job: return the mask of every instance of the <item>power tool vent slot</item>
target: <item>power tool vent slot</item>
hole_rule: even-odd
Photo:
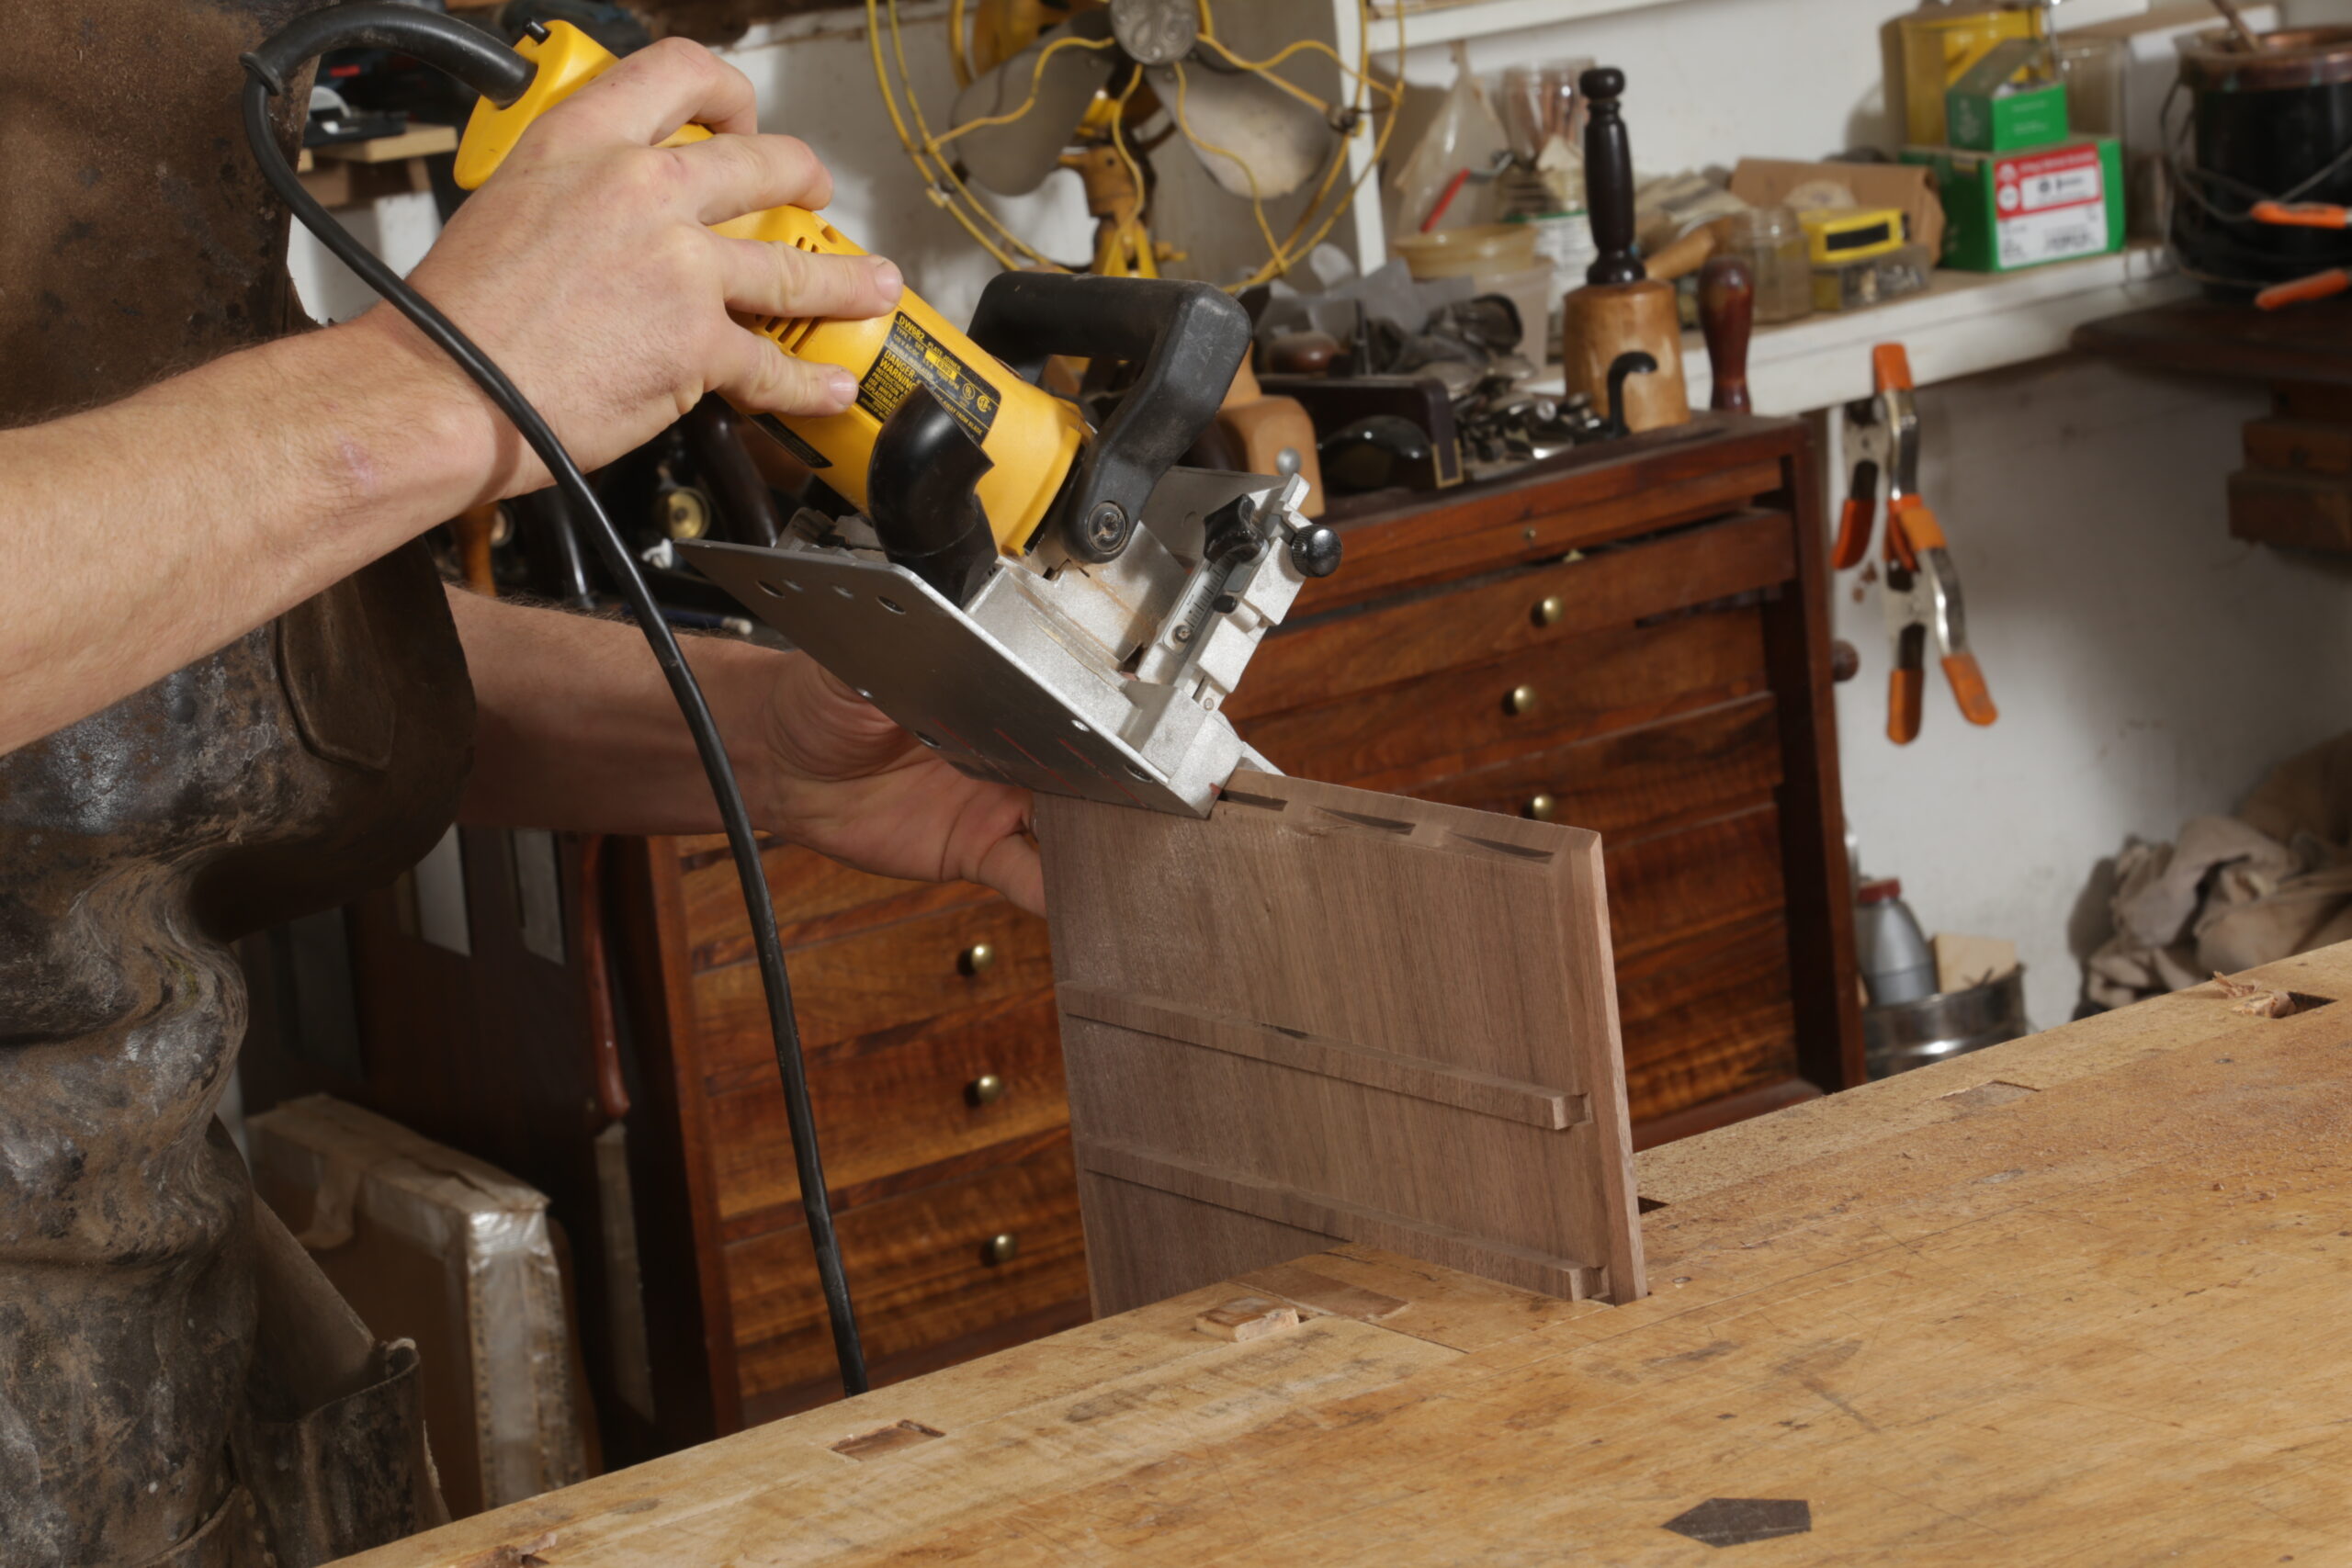
[[[820,323],[820,317],[794,318],[774,317],[760,322],[760,331],[770,336],[787,353],[797,353],[808,337]],[[791,243],[795,248],[808,254],[821,254],[821,247],[808,237],[796,237]]]

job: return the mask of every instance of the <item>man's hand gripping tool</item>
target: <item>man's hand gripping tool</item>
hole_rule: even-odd
[[[1979,664],[1968,646],[1960,581],[1941,526],[1917,492],[1919,428],[1907,355],[1901,344],[1883,344],[1872,349],[1874,395],[1848,404],[1843,411],[1844,444],[1855,461],[1831,561],[1839,571],[1859,565],[1868,552],[1882,476],[1886,483],[1883,601],[1893,659],[1889,692],[1888,736],[1897,744],[1907,744],[1918,735],[1922,716],[1926,643],[1932,635],[1962,714],[1972,723],[1989,726],[1998,717]]]
[[[1339,536],[1303,516],[1304,479],[1175,468],[1216,412],[1251,341],[1247,312],[1212,285],[1013,272],[986,287],[967,332],[956,329],[910,290],[888,319],[762,319],[746,323],[799,358],[839,365],[859,378],[854,406],[825,417],[752,418],[856,509],[854,518],[803,511],[775,549],[696,540],[677,549],[760,618],[967,773],[1053,793],[1204,817],[1237,766],[1277,771],[1242,742],[1221,710],[1265,630],[1281,621],[1306,580],[1337,569]],[[527,91],[504,107],[485,100],[475,111],[458,158],[458,182],[470,187],[489,176],[533,120],[616,62],[585,35],[560,20],[516,48],[537,67]],[[1129,387],[1100,428],[1035,383],[1052,355],[1125,363]],[[815,213],[783,207],[718,225],[720,232],[833,254],[863,253]],[[670,144],[709,135],[689,125]]]

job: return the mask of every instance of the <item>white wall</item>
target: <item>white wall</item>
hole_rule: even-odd
[[[1924,924],[2015,939],[2030,969],[2029,1005],[2038,1024],[2064,1021],[2079,987],[2067,933],[2085,887],[2127,833],[2169,838],[2185,816],[2229,808],[2274,761],[2352,724],[2352,574],[2337,564],[2231,542],[2222,498],[2242,422],[2262,407],[2252,387],[2131,376],[2101,364],[2060,360],[1924,389],[1925,492],[1946,522],[1966,587],[1971,629],[2003,717],[1988,731],[1963,724],[1940,684],[1931,689],[1922,739],[1899,750],[1883,738],[1886,645],[1875,595],[1859,607],[1839,586],[1838,630],[1862,652],[1863,671],[1838,697],[1847,807],[1872,872],[1898,875]],[[1473,45],[1478,69],[1555,54],[1589,54],[1625,68],[1635,153],[1648,170],[1729,163],[1742,152],[1806,156],[1884,136],[1877,28],[1902,0],[1680,0]],[[766,28],[732,53],[760,88],[764,127],[804,136],[820,150],[839,182],[832,220],[867,247],[892,255],[951,320],[967,315],[993,266],[919,188],[877,98],[862,26],[830,19]],[[1072,177],[1059,176],[1014,212],[1021,231],[1073,259],[1087,251],[1089,225]],[[922,19],[907,39],[927,107],[953,97],[934,19]],[[1451,73],[1445,50],[1419,50],[1407,59],[1411,79],[1442,84]],[[2132,0],[2070,0],[2064,16],[2077,21],[2140,8]]]
[[[1933,668],[1920,739],[1899,749],[1883,736],[1889,651],[1876,589],[1854,604],[1849,572],[1833,596],[1835,629],[1861,653],[1862,672],[1838,691],[1847,814],[1871,874],[1900,875],[1914,910],[1927,928],[2008,936],[2020,944],[2032,1020],[2044,1027],[2071,1016],[2080,982],[2068,929],[2101,861],[2130,834],[2170,840],[2186,816],[2229,810],[2275,761],[2352,726],[2352,564],[2243,544],[2228,538],[2223,484],[2238,459],[2239,425],[2266,407],[2258,388],[2129,372],[2069,357],[1922,389],[1923,493],[1946,526],[1964,585],[1969,630],[2001,716],[1988,730],[1965,724]]]

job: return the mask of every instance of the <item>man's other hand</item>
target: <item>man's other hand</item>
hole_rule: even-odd
[[[786,836],[836,860],[881,875],[922,880],[967,880],[994,888],[1032,914],[1045,910],[1038,846],[1030,835],[1031,804],[1028,792],[964,775],[806,656],[795,655],[779,671],[772,690],[765,739],[770,799],[756,814]]]
[[[584,470],[602,466],[645,442],[715,390],[750,409],[793,414],[837,413],[854,401],[856,383],[845,369],[796,360],[728,313],[865,319],[888,312],[902,292],[899,270],[883,257],[816,255],[775,243],[722,237],[708,225],[783,204],[820,209],[832,197],[831,177],[808,147],[794,138],[756,133],[754,90],[742,73],[695,43],[667,39],[623,61],[536,121],[493,176],[460,209],[412,277],[414,285],[495,360],[548,421]],[[514,494],[547,483],[545,471],[495,412],[444,359],[454,394],[477,400],[498,448],[492,493]],[[382,334],[390,352],[437,361],[441,355],[389,308],[377,307],[349,328]],[[656,144],[690,121],[713,130],[714,138],[666,150]]]

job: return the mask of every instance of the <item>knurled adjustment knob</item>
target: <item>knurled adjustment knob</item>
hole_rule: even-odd
[[[1329,577],[1340,564],[1342,543],[1336,531],[1327,525],[1316,525],[1294,536],[1289,545],[1292,560],[1303,575],[1312,578]]]

